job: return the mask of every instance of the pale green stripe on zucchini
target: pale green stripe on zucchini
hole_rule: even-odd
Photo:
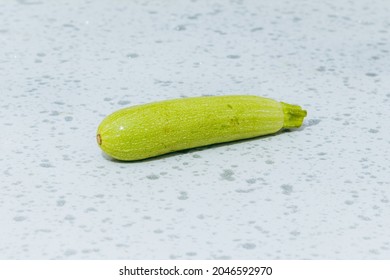
[[[231,95],[227,96],[211,96],[175,99],[134,106],[120,110],[106,117],[98,127],[97,136],[98,144],[104,152],[116,159],[129,161],[143,159],[160,155],[175,151],[219,143],[255,137],[274,133],[284,128],[296,128],[301,126],[306,113],[300,106],[280,102],[267,98],[249,95]]]

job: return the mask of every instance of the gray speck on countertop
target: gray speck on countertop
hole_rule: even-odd
[[[222,180],[232,181],[236,180],[234,178],[234,172],[230,169],[225,169],[220,175],[220,176]]]
[[[282,190],[283,194],[288,195],[290,195],[293,191],[293,186],[288,184],[284,184],[280,186]]]

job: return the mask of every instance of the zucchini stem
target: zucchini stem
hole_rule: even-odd
[[[302,125],[304,117],[306,117],[307,113],[308,112],[300,107],[301,106],[288,104],[289,103],[279,102],[282,104],[282,108],[284,116],[284,121],[283,128],[298,128]]]

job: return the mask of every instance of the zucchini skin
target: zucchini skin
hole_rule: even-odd
[[[99,126],[97,132],[97,141],[101,149],[110,156],[118,160],[129,161],[145,159],[175,151],[219,143],[249,138],[275,133],[283,128],[296,127],[300,126],[307,113],[298,106],[279,102],[272,99],[249,95],[229,95],[225,96],[210,96],[175,99],[134,106],[119,110],[106,117]]]

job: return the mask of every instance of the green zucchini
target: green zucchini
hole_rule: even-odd
[[[117,111],[105,118],[98,127],[97,134],[97,142],[101,149],[110,156],[118,160],[131,161],[153,157],[175,151],[219,143],[255,137],[274,133],[284,128],[295,128],[300,127],[307,113],[299,106],[276,101],[272,99],[249,95],[230,95],[226,96],[210,96],[175,99],[134,106]]]

